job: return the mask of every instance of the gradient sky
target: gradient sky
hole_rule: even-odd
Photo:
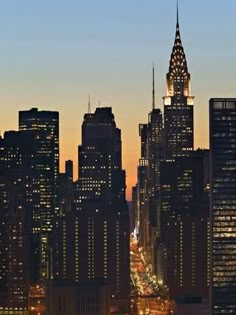
[[[77,147],[81,140],[81,126],[84,114],[87,110],[88,94],[90,94],[93,111],[100,100],[102,106],[112,106],[118,127],[122,129],[123,151],[123,165],[127,172],[128,198],[130,198],[130,191],[136,180],[136,171],[140,149],[138,130],[138,123],[146,123],[148,113],[151,109],[151,68],[154,60],[156,71],[156,105],[162,108],[162,98],[165,94],[165,79],[174,38],[176,19],[176,0],[171,0],[92,0],[2,0],[0,4],[0,101],[1,105],[0,126],[1,132],[18,128],[18,110],[35,108],[60,111],[60,128],[61,170],[65,159],[73,159],[77,167]],[[208,101],[210,97],[236,97],[236,0],[179,0],[179,8],[181,37],[185,51],[192,82],[192,93],[195,97],[195,147],[208,147]]]

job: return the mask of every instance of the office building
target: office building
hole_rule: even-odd
[[[161,237],[162,257],[161,261],[162,267],[162,276],[163,282],[169,287],[171,298],[176,298],[191,294],[207,299],[208,297],[210,275],[209,226],[209,212],[208,193],[204,188],[204,166],[203,159],[199,153],[195,156],[189,157],[182,157],[171,160],[161,162],[161,176],[160,180],[161,184],[160,195],[161,205]]]
[[[38,180],[40,193],[39,208],[38,216],[34,217],[35,225],[33,229],[34,233],[49,232],[52,230],[52,218],[57,208],[56,201],[58,176],[59,172],[59,116],[58,112],[44,111],[40,111],[36,107],[26,111],[19,111],[19,131],[27,131],[35,136],[36,144],[36,168],[38,172]]]
[[[121,148],[121,132],[116,126],[115,120],[111,108],[96,108],[95,113],[85,113],[82,129],[82,143],[79,147],[79,178],[75,195],[75,209],[56,221],[53,236],[53,242],[54,246],[53,253],[54,278],[78,282],[101,278],[106,279],[110,284],[112,304],[126,305],[127,310],[129,306],[129,287],[130,283],[129,256],[129,235],[130,231],[128,207],[125,197],[125,173],[122,169]]]
[[[79,198],[81,205],[85,200],[94,201],[102,201],[104,205],[104,211],[109,212],[107,211],[117,212],[121,211],[126,212],[125,191],[125,173],[122,169],[121,152],[121,134],[115,123],[114,116],[112,113],[111,108],[97,108],[94,114],[85,114],[82,129],[82,144],[79,148],[79,183],[78,187],[79,191]],[[118,210],[109,210],[114,207]]]
[[[33,267],[35,256],[29,252],[32,245],[31,233],[32,219],[34,208],[33,199],[37,199],[37,192],[35,184],[35,178],[34,159],[35,155],[34,138],[30,135],[23,132],[10,131],[4,134],[4,138],[0,138],[0,309],[4,314],[9,311],[9,314],[25,314],[28,306],[28,291],[31,277],[34,271]]]
[[[158,223],[159,221],[158,206],[160,183],[160,163],[163,156],[163,145],[162,138],[163,126],[162,113],[160,109],[156,108],[155,103],[155,91],[154,66],[152,70],[153,77],[152,84],[152,110],[148,116],[148,124],[139,124],[139,132],[141,143],[141,155],[138,168],[138,176],[136,199],[135,204],[136,202],[136,231],[138,232],[140,243],[145,249],[150,263],[152,263],[154,271],[156,267],[156,246],[158,235]]]
[[[160,267],[162,258],[160,245],[161,224],[160,216],[163,203],[161,199],[160,191],[161,161],[168,160],[175,161],[175,158],[186,157],[192,154],[194,142],[193,139],[193,101],[194,97],[191,94],[190,75],[188,71],[187,63],[185,54],[180,35],[178,11],[174,44],[170,59],[169,70],[167,74],[167,92],[164,98],[164,120],[163,120],[161,111],[155,107],[154,70],[153,71],[153,106],[152,111],[149,115],[148,124],[140,125],[141,147],[141,157],[138,169],[137,195],[136,195],[138,202],[136,202],[137,206],[138,224],[138,230],[141,244],[150,255],[150,260],[153,270],[161,281],[163,275]]]
[[[91,237],[88,241],[88,258],[91,262],[88,272],[88,278],[101,277],[101,275],[96,273],[96,265],[104,265],[103,273],[107,274],[106,278],[111,282],[111,289],[112,295],[118,299],[127,299],[129,295],[129,218],[128,209],[125,197],[125,173],[122,169],[121,142],[121,131],[116,126],[115,120],[111,108],[97,108],[94,114],[85,114],[82,129],[82,144],[79,148],[79,197],[81,208],[86,214],[88,233]],[[96,229],[101,230],[101,234],[105,237],[101,240],[95,236]],[[94,242],[102,241],[100,245],[94,246]],[[105,253],[105,256],[99,255],[99,249]],[[94,250],[98,251],[96,254]]]
[[[147,188],[147,174],[148,170],[147,149],[147,124],[139,124],[139,133],[141,141],[141,156],[139,160],[139,164],[137,170],[137,187],[136,200],[132,200],[137,203],[136,218],[136,230],[139,236],[140,244],[146,249],[150,248],[150,239],[149,220],[149,216]]]
[[[210,209],[211,231],[211,261],[212,267],[210,296],[211,302],[212,314],[236,314],[236,99],[225,99],[215,98],[210,100],[210,195]]]
[[[19,112],[19,131],[25,131],[34,136],[36,147],[35,163],[37,188],[39,192],[39,198],[36,202],[33,220],[32,230],[35,238],[35,246],[33,250],[34,252],[38,252],[39,260],[39,268],[38,275],[35,280],[42,278],[48,278],[50,274],[49,258],[50,254],[49,243],[49,234],[52,230],[53,222],[53,217],[58,214],[59,210],[57,197],[58,193],[59,158],[59,112],[44,111],[40,111],[36,108],[31,108],[33,109]]]
[[[188,71],[187,63],[185,54],[181,39],[179,25],[178,10],[177,13],[177,19],[175,39],[170,59],[169,68],[167,75],[166,84],[167,90],[164,98],[164,126],[165,158],[170,159],[181,156],[188,156],[193,149],[194,144],[193,139],[193,100],[194,98],[191,94],[190,75]]]

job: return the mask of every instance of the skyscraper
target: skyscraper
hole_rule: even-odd
[[[52,231],[53,221],[53,217],[58,211],[57,199],[59,164],[59,116],[58,112],[44,111],[40,111],[36,108],[32,108],[31,110],[19,112],[19,130],[28,132],[34,136],[36,148],[35,162],[36,174],[37,189],[39,193],[39,198],[34,209],[32,230],[38,245],[35,245],[35,251],[39,251],[40,261],[40,273],[39,278],[47,278],[49,275],[49,259],[48,255],[49,251],[48,244],[48,233]]]
[[[169,69],[167,76],[167,93],[164,99],[164,131],[163,135],[164,151],[164,157],[160,167],[160,194],[159,203],[161,216],[160,225],[161,236],[160,239],[160,245],[161,253],[158,266],[162,265],[164,267],[158,269],[158,278],[162,278],[169,288],[171,297],[176,298],[189,294],[193,294],[208,298],[209,274],[209,226],[208,195],[206,184],[204,180],[205,168],[205,152],[194,152],[193,113],[193,97],[191,93],[190,76],[180,34],[178,8],[177,9],[177,20],[174,44],[170,58]]]
[[[21,132],[10,131],[5,133],[3,138],[0,137],[0,309],[8,311],[13,313],[13,309],[25,314],[28,306],[28,292],[31,276],[34,271],[32,267],[34,259],[34,254],[30,255],[32,218],[34,209],[33,199],[37,199],[37,190],[35,184],[35,171],[34,164],[35,152],[34,139],[31,135]]]
[[[81,202],[88,200],[98,200],[103,202],[107,212],[115,204],[120,202],[123,210],[124,205],[125,195],[125,172],[121,170],[122,165],[121,156],[121,140],[120,129],[116,128],[114,117],[110,108],[97,108],[94,114],[85,114],[84,121],[82,127],[82,144],[79,148],[79,190],[79,198]]]
[[[149,215],[147,189],[148,160],[147,157],[147,141],[148,133],[147,124],[139,124],[139,134],[141,142],[141,156],[139,160],[139,164],[137,170],[137,191],[136,195],[137,201],[136,222],[136,227],[141,245],[146,249],[150,246],[150,238],[149,219]]]
[[[232,99],[225,99],[215,98],[210,100],[210,185],[211,189],[210,196],[211,239],[211,261],[212,265],[211,286],[211,300],[212,314],[236,314],[236,98]]]
[[[82,210],[86,212],[88,216],[88,236],[90,232],[91,238],[88,243],[90,247],[88,254],[92,263],[88,275],[90,277],[95,277],[96,265],[103,264],[105,269],[105,273],[112,284],[112,295],[118,299],[127,299],[129,294],[129,217],[127,205],[125,197],[125,172],[122,168],[121,143],[121,131],[116,126],[115,120],[111,108],[97,108],[94,114],[85,114],[84,121],[82,127],[82,144],[79,148],[79,198],[81,202]],[[93,242],[99,239],[95,235],[96,229],[101,229],[102,233],[105,237],[97,248],[105,251],[103,257],[95,253]],[[99,212],[103,216],[99,219]]]
[[[156,108],[155,103],[155,91],[154,68],[153,66],[152,73],[153,74],[152,81],[152,110],[148,116],[148,124],[139,124],[139,133],[141,140],[141,157],[139,161],[138,172],[138,183],[137,188],[138,208],[136,212],[139,217],[138,224],[139,225],[138,230],[140,238],[140,242],[150,256],[154,270],[156,265],[156,244],[158,233],[158,224],[159,220],[158,215],[158,204],[160,184],[160,163],[163,156],[163,149],[162,138],[163,126],[162,113],[160,109]]]
[[[175,39],[170,59],[169,68],[167,75],[166,88],[167,86],[167,94],[164,98],[164,119],[165,141],[165,156],[168,160],[178,156],[188,156],[193,149],[194,142],[193,141],[193,101],[194,97],[191,95],[190,76],[188,70],[186,58],[180,35],[178,12],[178,7],[177,10],[177,19]]]
[[[129,264],[129,216],[127,204],[125,197],[125,172],[122,168],[121,145],[121,131],[116,127],[115,118],[110,107],[96,109],[95,113],[85,113],[82,128],[82,143],[79,147],[79,178],[77,188],[75,210],[68,213],[56,222],[54,234],[54,278],[59,279],[74,280],[78,282],[101,278],[106,279],[110,283],[112,304],[125,306],[128,310],[129,302],[130,269]]]
[[[161,186],[160,192],[161,208],[161,236],[163,275],[162,275],[164,283],[169,287],[171,298],[178,298],[191,293],[208,299],[209,275],[209,212],[208,193],[204,189],[204,161],[200,153],[193,152],[191,157],[180,157],[173,160],[162,161],[160,170],[161,176],[160,180]]]

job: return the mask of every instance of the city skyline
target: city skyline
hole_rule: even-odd
[[[0,4],[0,26],[3,31],[0,43],[2,66],[0,78],[0,99],[3,113],[0,122],[0,313],[19,315],[93,315],[121,314],[126,315],[180,314],[187,313],[202,315],[234,314],[236,310],[236,141],[235,55],[236,7],[236,0],[228,0],[226,4],[221,0],[190,3],[186,0],[147,1],[133,0],[114,3],[103,0],[97,1],[57,0],[34,2],[27,0],[14,1]]]
[[[0,24],[2,29],[7,30],[3,35],[0,44],[2,53],[1,100],[5,107],[5,112],[0,121],[1,132],[17,128],[17,111],[37,107],[41,110],[58,110],[60,114],[60,131],[61,171],[65,160],[72,159],[75,165],[75,174],[77,174],[77,148],[80,143],[81,133],[80,128],[84,114],[87,110],[88,94],[91,96],[92,112],[101,100],[101,106],[111,106],[122,131],[123,145],[123,166],[127,171],[128,200],[131,198],[131,187],[136,183],[136,167],[138,163],[139,150],[138,123],[145,122],[146,113],[152,109],[152,61],[155,61],[156,91],[156,107],[163,109],[161,98],[165,95],[165,76],[167,72],[171,50],[173,44],[176,20],[176,1],[164,1],[158,4],[153,1],[144,4],[132,1],[125,5],[126,10],[122,10],[125,2],[117,4],[111,4],[106,1],[102,1],[92,4],[79,4],[72,0],[68,2],[62,1],[53,1],[49,4],[42,0],[40,4],[30,4],[26,0],[17,5],[17,1],[0,5],[2,18]],[[233,61],[236,44],[233,40],[236,27],[233,17],[236,7],[234,1],[213,1],[206,2],[191,3],[183,0],[179,2],[180,10],[180,31],[192,79],[192,92],[195,97],[195,147],[208,147],[208,99],[213,96],[233,96],[234,83],[233,76],[235,68]]]

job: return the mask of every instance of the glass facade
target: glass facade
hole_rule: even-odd
[[[210,141],[211,161],[210,165],[211,175],[211,196],[210,200],[211,220],[211,258],[212,264],[211,287],[211,296],[212,314],[236,314],[236,98],[234,99],[210,99]]]

